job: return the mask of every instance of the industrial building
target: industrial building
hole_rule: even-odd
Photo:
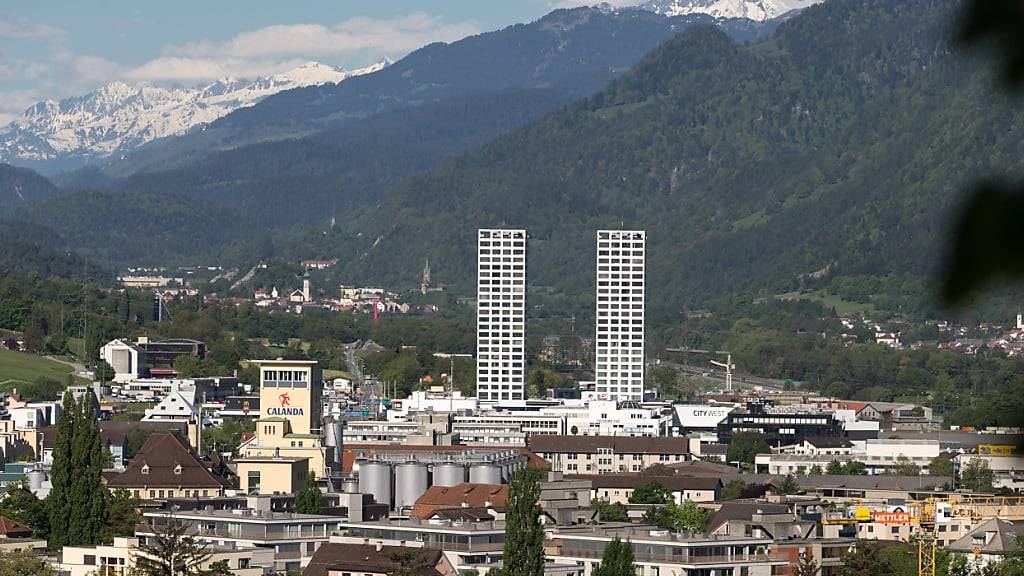
[[[452,486],[466,482],[477,484],[505,484],[514,471],[525,464],[526,459],[518,450],[480,450],[472,448],[456,452],[441,453],[425,451],[413,451],[375,454],[372,459],[357,459],[352,468],[357,480],[359,493],[371,494],[376,502],[387,504],[394,510],[400,512],[410,510],[423,493],[431,486]]]

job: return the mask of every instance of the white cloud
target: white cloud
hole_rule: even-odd
[[[574,8],[584,6],[593,6],[605,3],[615,7],[623,7],[636,6],[643,3],[641,0],[605,0],[601,1],[587,0],[558,0],[549,3],[550,9],[565,8]]]
[[[241,33],[226,42],[195,42],[164,48],[163,55],[127,71],[127,78],[160,82],[188,82],[213,79],[224,76],[249,77],[279,72],[305,60],[318,59],[331,63],[374,60],[384,56],[399,56],[434,41],[454,41],[479,32],[478,26],[470,22],[447,23],[438,17],[423,12],[390,19],[359,17],[348,19],[330,27],[319,24],[274,25]]]
[[[0,15],[0,37],[4,38],[47,39],[52,39],[63,38],[66,33],[61,29],[48,25],[36,22],[23,18],[14,16]]]

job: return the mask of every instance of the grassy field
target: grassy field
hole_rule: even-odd
[[[6,350],[0,350],[0,387],[21,382],[32,382],[41,377],[45,377],[62,382],[66,375],[72,372],[72,367],[40,356],[25,353]]]
[[[863,303],[847,301],[838,296],[819,290],[819,291],[803,293],[795,292],[780,294],[778,298],[784,300],[796,300],[796,299],[817,301],[827,308],[835,308],[836,312],[841,316],[849,316],[863,314],[868,314],[875,311],[874,305],[867,303]]]
[[[323,377],[328,378],[343,377],[352,380],[353,376],[350,372],[339,370],[323,369]]]

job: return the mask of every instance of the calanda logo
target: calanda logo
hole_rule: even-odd
[[[300,416],[304,414],[303,408],[299,407],[291,407],[290,402],[290,394],[286,392],[279,395],[279,399],[280,407],[268,407],[268,414],[274,416]]]

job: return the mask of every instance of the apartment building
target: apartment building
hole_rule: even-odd
[[[596,392],[603,399],[642,401],[645,369],[644,353],[645,325],[645,273],[646,233],[642,231],[612,230],[599,230],[597,234],[596,283],[596,347],[595,364]]]
[[[525,230],[481,229],[478,233],[477,359],[477,396],[480,402],[495,402],[503,404],[522,404],[526,398],[526,366],[525,355],[526,333],[525,312],[526,290],[526,252],[527,234]]]
[[[553,471],[559,471],[569,474],[607,474],[623,472],[639,472],[654,464],[669,464],[689,460],[688,439],[680,437],[578,436],[564,435],[539,435],[530,437],[528,445],[530,450],[550,463]]]

